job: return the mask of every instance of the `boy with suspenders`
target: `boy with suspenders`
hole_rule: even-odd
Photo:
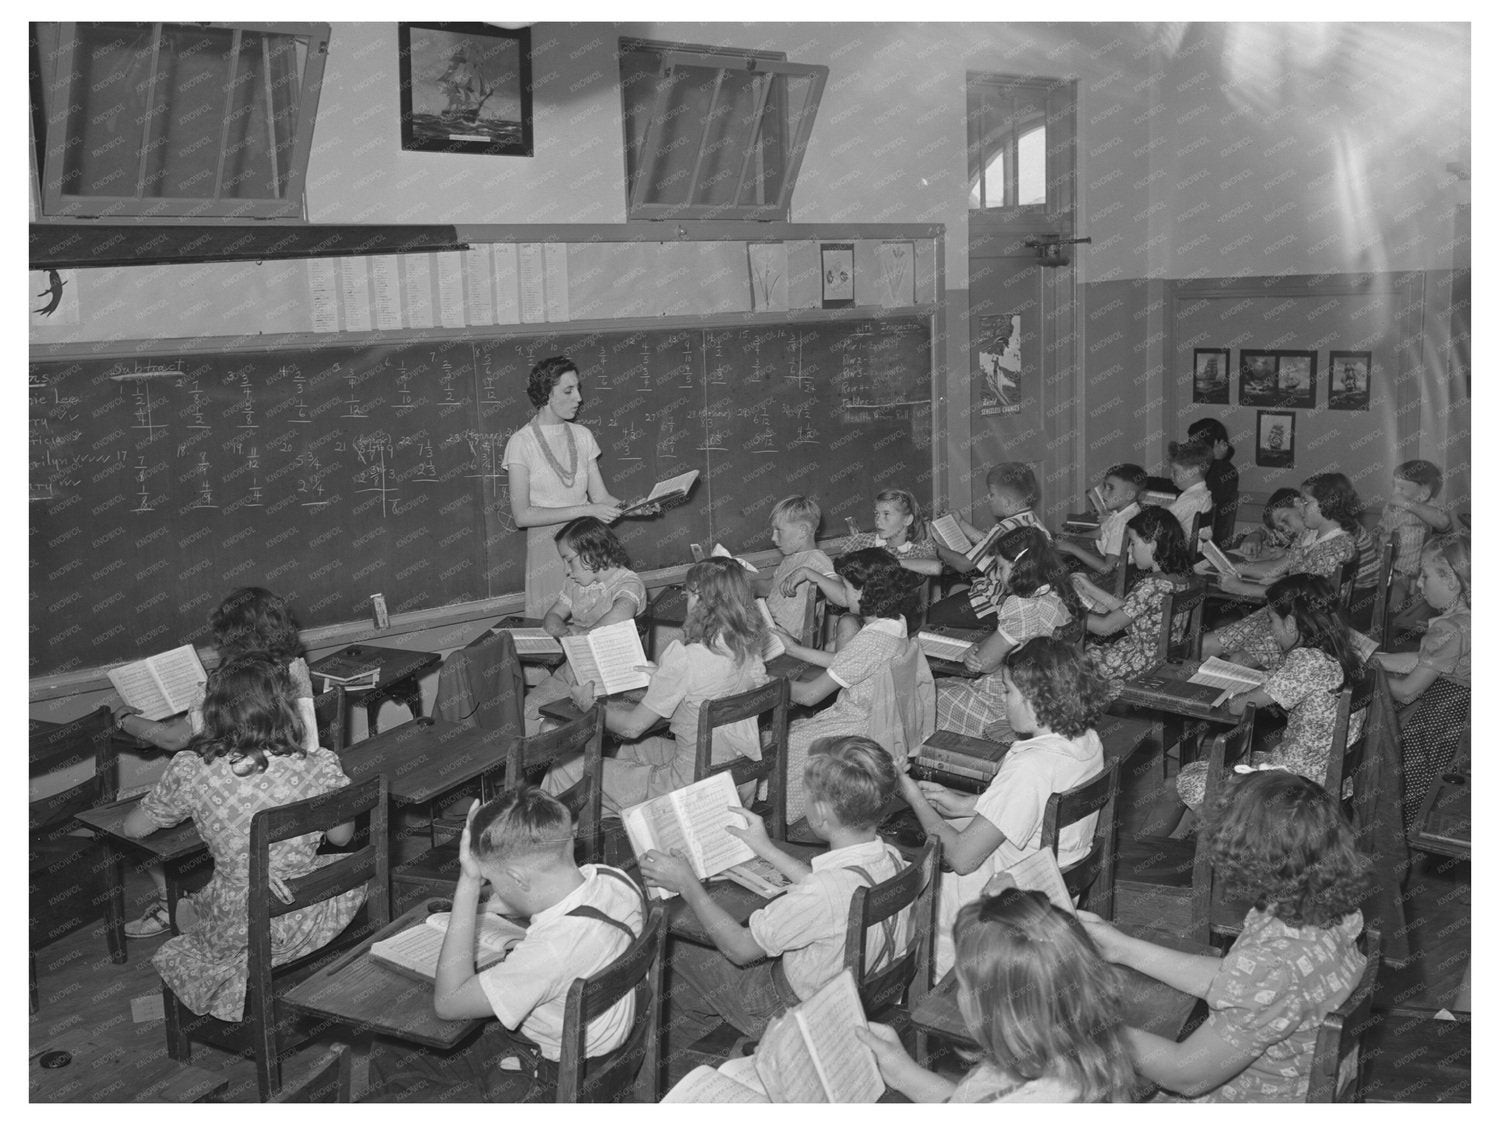
[[[566,806],[538,789],[523,786],[481,806],[475,801],[460,843],[461,873],[454,891],[450,924],[440,954],[433,998],[436,1014],[445,1020],[497,1016],[474,1042],[446,1054],[392,1048],[382,1042],[372,1058],[372,1092],[379,1101],[493,1101],[552,1100],[560,1054],[566,994],[575,979],[590,977],[615,961],[642,932],[646,911],[645,895],[629,877],[611,867],[574,863],[574,825]],[[484,883],[493,889],[483,908],[530,918],[527,935],[501,962],[477,974],[474,963],[474,921]],[[591,1058],[607,1054],[624,1044],[636,1018],[631,994],[589,1024],[585,1052]]]
[[[810,866],[784,852],[768,839],[761,818],[739,808],[747,827],[729,830],[792,880],[793,885],[740,925],[712,900],[683,858],[653,849],[640,860],[645,881],[680,893],[716,943],[716,950],[678,940],[670,948],[670,976],[674,982],[667,1019],[667,1059],[724,1021],[749,1038],[759,1039],[772,1018],[810,996],[842,971],[850,902],[857,888],[885,881],[906,866],[902,857],[879,838],[875,829],[899,789],[897,767],[889,752],[865,736],[823,738],[812,745],[805,770],[808,825],[829,844],[829,851],[813,857]],[[871,970],[878,970],[902,952],[911,921],[900,915],[870,934],[866,954]]]

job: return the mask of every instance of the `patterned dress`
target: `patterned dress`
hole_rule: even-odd
[[[826,672],[842,687],[832,704],[815,714],[791,723],[788,736],[788,762],[786,782],[788,824],[804,815],[806,798],[803,776],[810,747],[815,740],[827,736],[866,734],[870,726],[876,689],[881,680],[878,673],[914,643],[907,638],[904,623],[890,618],[879,618],[866,625],[837,653]]]
[[[1285,574],[1312,574],[1326,578],[1336,585],[1341,567],[1359,553],[1356,542],[1348,532],[1339,529],[1332,533],[1292,547],[1288,552]],[[1225,653],[1244,652],[1263,666],[1270,666],[1278,662],[1280,649],[1270,630],[1269,609],[1262,607],[1243,619],[1213,633]]]
[[[1183,584],[1169,575],[1149,573],[1142,576],[1130,590],[1121,607],[1129,620],[1123,636],[1113,641],[1091,642],[1087,648],[1101,674],[1110,679],[1112,694],[1118,694],[1121,682],[1149,670],[1155,663],[1167,595],[1183,588]]]
[[[1324,1017],[1351,995],[1365,969],[1365,958],[1354,945],[1364,923],[1357,910],[1327,928],[1288,926],[1271,913],[1252,908],[1246,916],[1243,930],[1225,957],[1207,992],[1208,1024],[1226,1042],[1257,1055],[1245,1070],[1198,1100],[1208,1102],[1299,1102],[1305,1099],[1318,1030]]]
[[[938,729],[1007,742],[1015,737],[1008,724],[1004,700],[1003,674],[999,670],[974,680],[947,678],[937,686]],[[1006,598],[997,616],[996,629],[1013,647],[1039,636],[1050,636],[1071,618],[1070,612],[1050,586],[1043,586],[1030,597],[1011,595]]]
[[[639,616],[647,604],[647,595],[645,585],[634,571],[617,567],[598,574],[594,582],[582,585],[570,577],[565,581],[555,604],[568,611],[567,631],[570,637],[586,633],[613,608],[615,601],[622,598],[633,604],[633,615]],[[542,717],[539,710],[545,703],[567,697],[575,681],[569,664],[564,663],[545,680],[527,692],[524,703],[524,717],[526,733],[531,736],[540,730]]]
[[[195,752],[178,752],[140,807],[159,828],[171,827],[190,817],[214,860],[214,874],[204,890],[189,898],[199,918],[195,929],[167,941],[151,960],[161,977],[189,1010],[227,1021],[242,1021],[246,1002],[248,932],[248,880],[250,824],[255,813],[338,789],[350,783],[333,752],[319,747],[303,756],[271,756],[265,773],[236,777],[226,757],[206,765]],[[364,886],[342,895],[271,920],[272,964],[282,964],[320,949],[345,928],[364,902]],[[272,884],[304,875],[337,857],[315,855],[322,838],[317,832],[271,846]]]
[[[1471,615],[1468,607],[1458,604],[1431,620],[1419,646],[1418,665],[1436,670],[1440,675],[1419,697],[1403,707],[1401,714],[1403,771],[1403,820],[1410,834],[1424,798],[1436,775],[1448,767],[1471,720]]]
[[[1342,668],[1334,659],[1319,649],[1301,647],[1292,649],[1263,685],[1268,696],[1287,711],[1287,722],[1274,748],[1250,756],[1250,765],[1282,767],[1322,785],[1326,778],[1337,716],[1338,702],[1344,679]],[[1207,766],[1203,761],[1184,765],[1177,778],[1178,793],[1184,803],[1196,811],[1203,803]],[[1351,716],[1349,739],[1357,738],[1359,729]]]

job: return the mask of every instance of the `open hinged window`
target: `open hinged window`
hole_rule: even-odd
[[[977,211],[1057,214],[1072,211],[1073,96],[1071,83],[1039,78],[1025,78],[969,73],[967,83],[969,209]]]
[[[33,23],[34,54],[33,110],[44,216],[171,216],[263,218],[300,218],[313,125],[329,38],[328,24]]]
[[[674,218],[787,220],[793,190],[829,71],[826,66],[798,64],[761,54],[717,52],[703,48],[675,49],[661,45],[627,41],[620,46],[629,218]]]

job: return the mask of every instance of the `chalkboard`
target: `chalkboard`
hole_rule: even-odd
[[[875,490],[896,485],[927,493],[931,469],[931,327],[923,317],[732,328],[688,328],[287,347],[251,345],[210,355],[152,351],[150,345],[111,344],[113,355],[35,360],[29,368],[31,675],[109,664],[206,636],[206,616],[229,588],[263,584],[291,598],[305,627],[363,619],[377,591],[397,613],[519,592],[524,584],[524,535],[513,526],[502,455],[508,436],[529,418],[525,373],[542,356],[567,353],[581,368],[585,401],[579,418],[599,439],[603,477],[621,499],[639,498],[658,480],[697,467],[704,475],[689,502],[654,519],[621,521],[615,528],[638,570],[686,564],[689,542],[718,539],[737,551],[769,547],[768,513],[779,497],[799,491],[819,498],[830,533],[850,514],[864,522]]]

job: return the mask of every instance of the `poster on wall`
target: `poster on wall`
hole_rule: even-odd
[[[1017,314],[979,317],[979,344],[977,351],[981,387],[980,414],[984,416],[1021,413],[1022,404],[1021,315]]]
[[[1195,348],[1193,352],[1193,403],[1198,404],[1228,405],[1230,388],[1229,349],[1213,349]]]
[[[531,29],[507,29],[484,23],[398,23],[400,123],[403,150],[531,157],[533,153],[532,118]]]
[[[1329,409],[1369,411],[1372,352],[1329,351],[1329,382],[1328,403]]]
[[[1262,467],[1289,468],[1294,466],[1295,443],[1295,414],[1291,412],[1262,410],[1257,412],[1256,465]]]
[[[1240,353],[1240,380],[1239,405],[1313,408],[1316,404],[1316,351],[1266,350],[1242,349]]]

